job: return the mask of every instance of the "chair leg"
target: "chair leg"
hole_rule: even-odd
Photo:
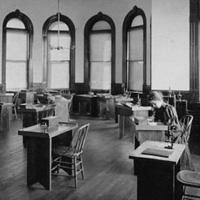
[[[74,166],[74,178],[75,188],[77,188],[77,167],[76,162],[76,158],[75,156],[73,164]]]
[[[15,106],[14,108],[14,112],[16,120],[18,118],[17,115],[17,111]]]
[[[62,158],[59,158],[58,160],[59,164],[57,164],[56,171],[57,174],[59,174],[60,166],[60,164],[62,160]]]
[[[83,180],[84,178],[84,170],[83,163],[82,156],[80,156],[80,167],[82,178]]]
[[[185,200],[185,198],[186,186],[183,186],[183,189],[182,200]],[[187,198],[186,197],[186,199],[187,199]]]

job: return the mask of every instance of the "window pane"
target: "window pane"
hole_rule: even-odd
[[[99,89],[110,90],[111,88],[111,62],[91,62],[91,89]]]
[[[136,30],[132,30],[128,32],[128,42],[127,49],[128,47],[127,52],[127,59],[130,60],[143,60],[143,29],[134,29]]]
[[[49,30],[59,30],[68,31],[69,29],[69,27],[67,26],[68,25],[60,21],[59,24],[57,20],[57,22],[54,22],[54,23],[50,25]]]
[[[69,62],[65,62],[61,63],[49,63],[48,74],[48,87],[53,89],[54,88],[69,88]]]
[[[7,36],[6,45],[7,43],[6,52],[6,59],[9,60],[26,60],[27,58],[27,33],[25,32],[19,31],[21,32],[13,31],[7,31]]]
[[[143,25],[143,19],[141,15],[139,15],[135,17],[132,22],[131,27]]]
[[[90,57],[91,61],[111,61],[111,34],[107,33],[102,33],[104,34],[91,34],[90,41],[91,56]]]
[[[25,29],[24,23],[20,20],[16,18],[12,18],[14,19],[9,20],[6,26],[6,27],[10,28],[14,28]]]
[[[92,30],[107,30],[111,29],[110,25],[105,21],[103,20],[101,20],[97,22],[93,25]]]
[[[27,88],[26,77],[26,63],[24,62],[12,63],[14,62],[6,62],[6,90],[18,90]]]
[[[60,32],[59,39],[57,34],[50,33],[49,36],[49,47],[50,53],[49,51],[50,60],[58,61],[65,60],[70,60],[70,46],[71,40],[70,35],[66,33],[62,34]],[[59,45],[61,48],[60,50],[56,49]]]
[[[128,75],[129,77],[129,89],[132,90],[142,91],[143,85],[143,62],[131,62],[127,63],[129,64],[129,73],[128,71],[129,75]]]

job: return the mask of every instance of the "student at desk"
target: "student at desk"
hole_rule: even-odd
[[[176,110],[173,106],[168,104],[164,102],[163,98],[162,93],[155,91],[153,91],[150,95],[149,97],[150,103],[154,109],[154,121],[159,121],[169,126],[169,128],[173,134],[173,142],[177,142],[178,140],[181,136],[183,131],[182,128],[181,124],[179,122],[178,116]],[[189,149],[188,145],[187,145],[183,156],[181,160],[181,165],[183,169],[187,169],[194,170],[194,167],[192,163]],[[169,137],[169,133],[167,136]]]
[[[175,108],[171,105],[164,102],[163,98],[162,93],[155,91],[153,91],[150,95],[149,100],[150,98],[150,103],[154,109],[154,121],[157,122],[159,121],[173,128],[173,133],[174,141],[181,133],[181,126],[179,122],[178,116]]]

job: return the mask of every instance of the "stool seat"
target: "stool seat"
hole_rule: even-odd
[[[182,183],[182,184],[187,186],[200,188],[200,172],[193,171],[189,170],[184,170],[180,171],[177,175],[177,180]]]

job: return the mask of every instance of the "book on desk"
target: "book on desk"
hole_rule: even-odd
[[[166,150],[160,149],[148,148],[146,149],[141,153],[147,155],[151,155],[155,156],[164,157],[168,158],[173,152],[173,150]]]

